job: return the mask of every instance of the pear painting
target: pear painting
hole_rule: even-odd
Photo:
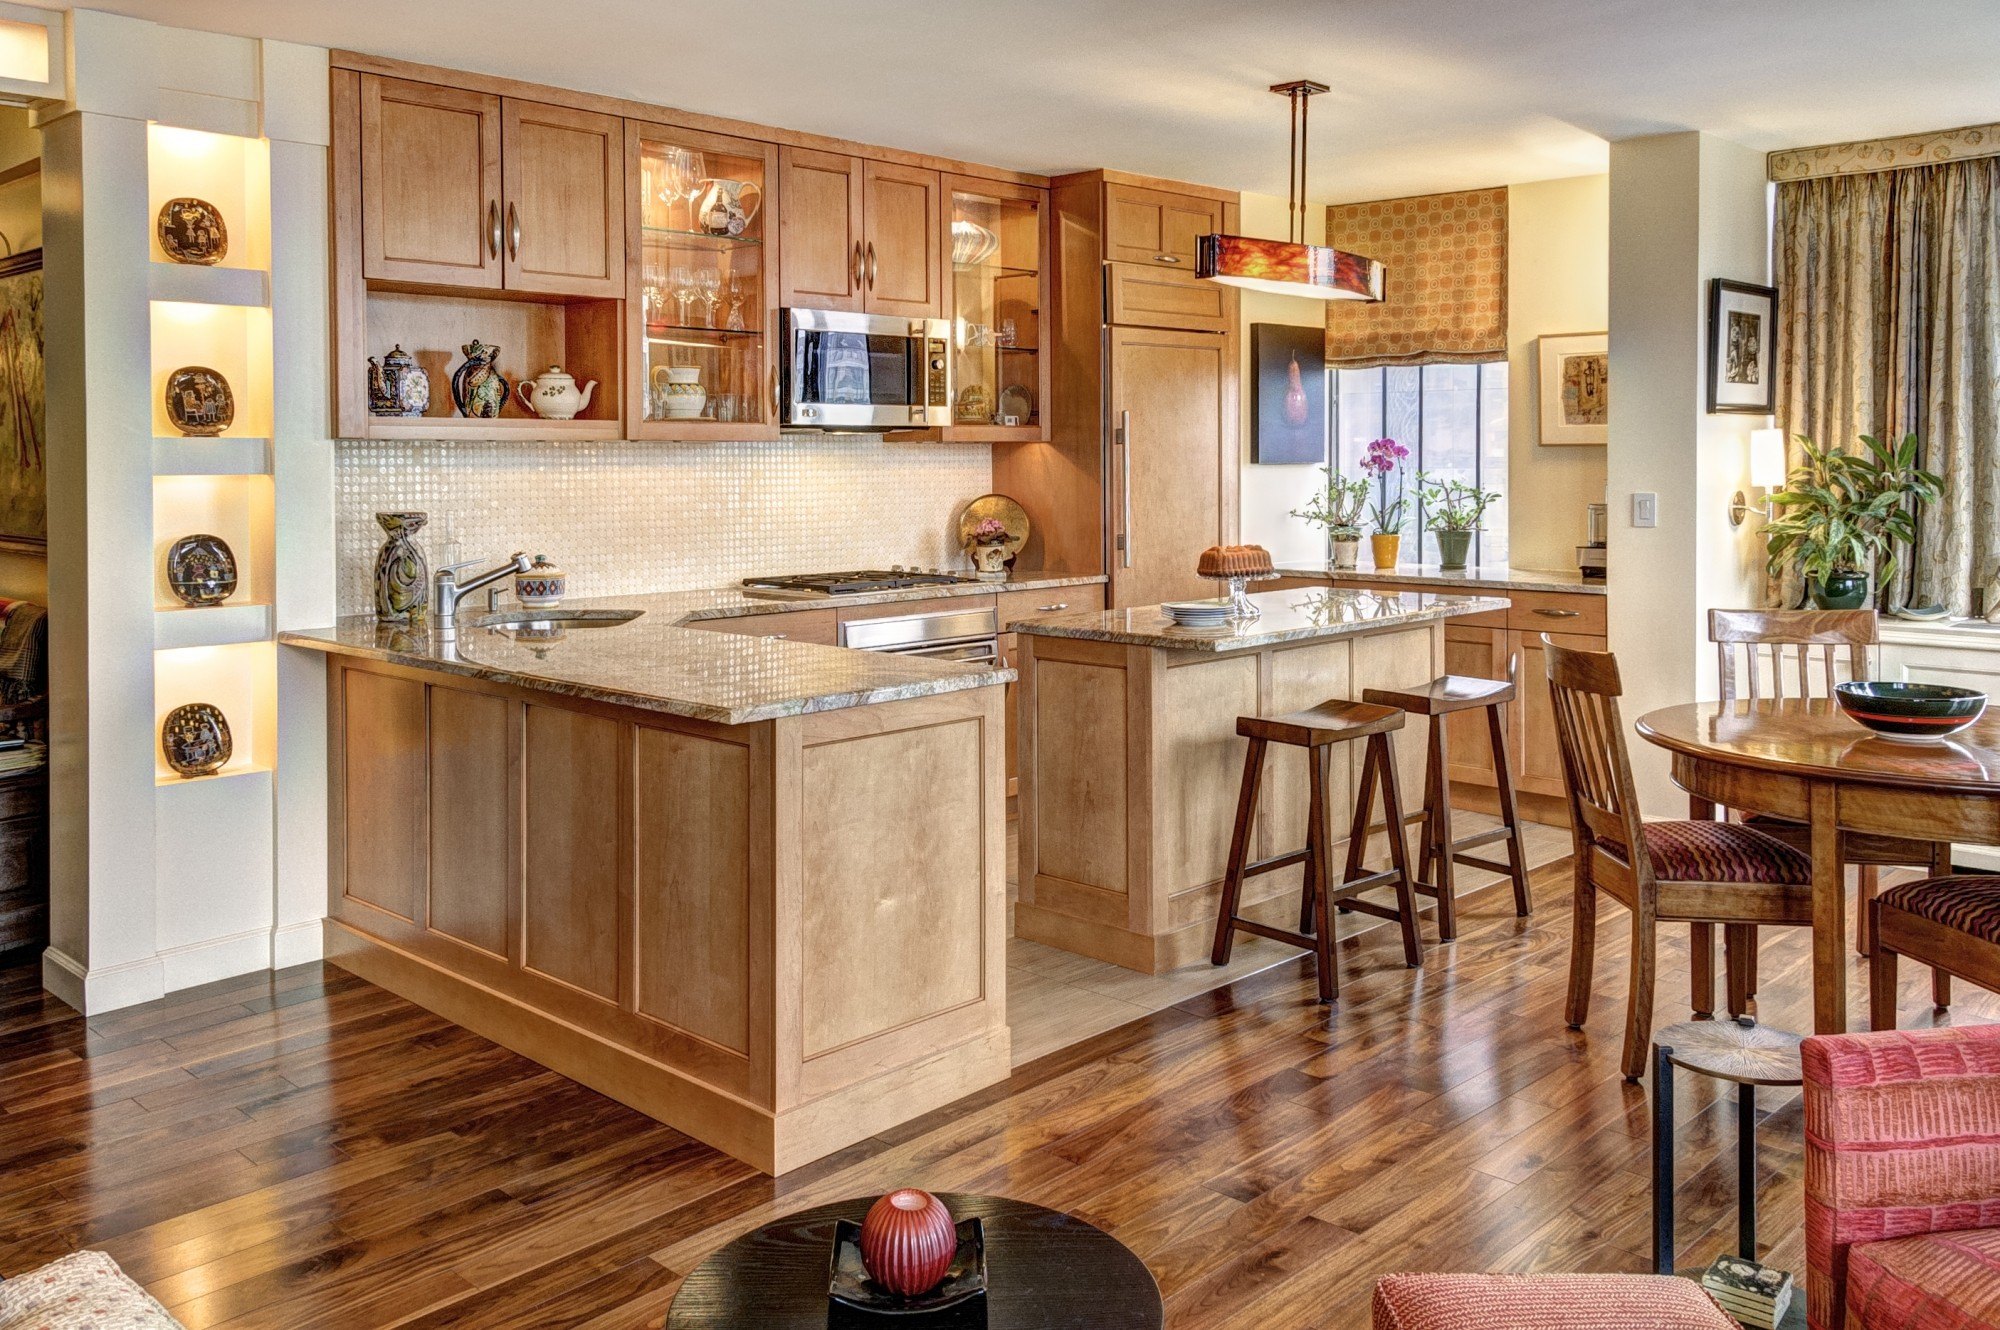
[[[1324,328],[1262,323],[1251,326],[1252,433],[1251,462],[1259,464],[1321,465],[1328,456],[1328,391]]]
[[[1309,405],[1303,382],[1297,354],[1293,352],[1289,362],[1287,387],[1284,402],[1284,416],[1286,423],[1294,427],[1304,426],[1309,420]]]

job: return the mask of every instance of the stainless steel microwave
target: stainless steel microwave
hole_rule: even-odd
[[[779,422],[782,426],[860,431],[950,425],[952,388],[949,321],[938,319],[914,319],[834,311],[788,308],[782,314],[784,368]]]

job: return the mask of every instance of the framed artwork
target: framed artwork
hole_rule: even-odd
[[[1775,288],[1716,278],[1711,282],[1708,321],[1708,413],[1772,414],[1775,406],[1776,349]]]
[[[43,292],[42,251],[38,248],[0,259],[0,548],[36,553],[47,550],[44,381],[42,300]]]
[[[1259,464],[1324,464],[1327,459],[1328,412],[1326,394],[1325,329],[1320,327],[1260,323],[1251,325],[1252,377],[1253,381],[1251,462]]]
[[[1608,336],[1604,332],[1539,336],[1537,340],[1538,378],[1540,397],[1540,443],[1545,446],[1604,446],[1608,440]]]

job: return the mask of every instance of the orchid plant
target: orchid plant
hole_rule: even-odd
[[[1362,534],[1362,521],[1368,498],[1369,482],[1363,478],[1348,479],[1330,467],[1322,467],[1324,486],[1303,508],[1291,511],[1291,515],[1325,528],[1329,539],[1338,541],[1359,540]]]
[[[1372,523],[1379,534],[1399,534],[1402,527],[1408,498],[1402,470],[1409,456],[1409,449],[1390,438],[1377,438],[1369,444],[1360,463],[1361,470],[1374,478],[1377,496],[1372,508]],[[1390,499],[1390,478],[1395,477],[1395,496]]]

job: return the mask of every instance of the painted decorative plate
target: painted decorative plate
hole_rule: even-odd
[[[220,211],[207,201],[192,197],[177,197],[166,201],[156,219],[156,233],[163,251],[173,262],[200,265],[214,265],[227,255],[228,243],[227,231]]]
[[[998,519],[1007,530],[1007,557],[1011,559],[1018,554],[1029,538],[1031,527],[1027,514],[1016,501],[1004,495],[988,494],[974,500],[966,506],[958,521],[957,531],[960,548],[971,545],[973,530],[980,522],[989,518]]]
[[[168,377],[164,394],[166,411],[170,421],[184,436],[211,437],[221,434],[233,421],[234,410],[233,395],[225,378],[216,370],[203,366],[186,366],[172,372]]]
[[[167,573],[169,585],[175,596],[185,604],[192,607],[219,605],[236,590],[238,583],[237,565],[229,545],[216,535],[201,533],[182,537],[170,547],[167,557]]]

